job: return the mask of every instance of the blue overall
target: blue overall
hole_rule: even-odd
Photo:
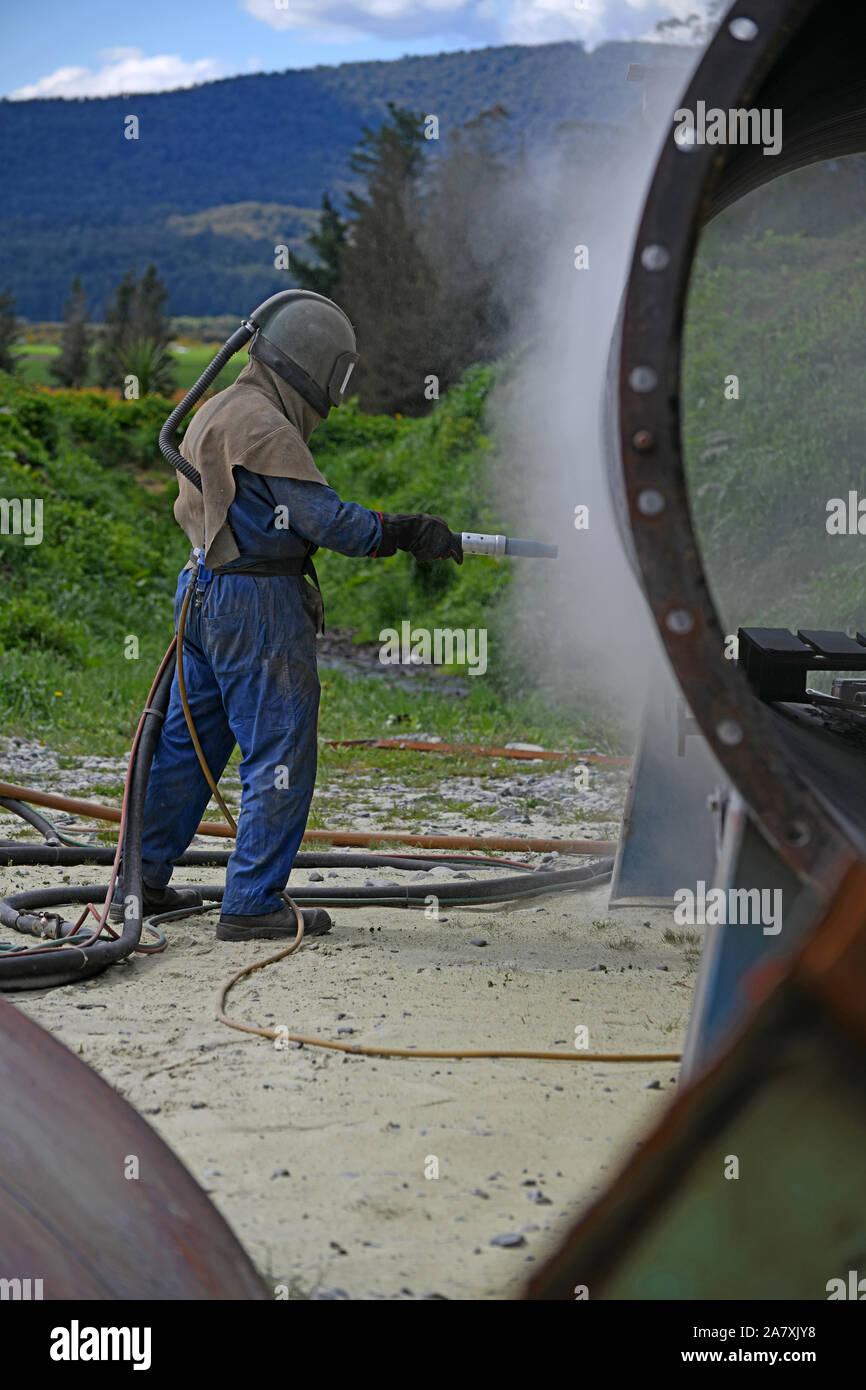
[[[207,763],[218,781],[237,742],[241,752],[242,798],[235,852],[230,856],[222,912],[231,915],[262,915],[282,908],[285,886],[306,826],[316,776],[319,685],[316,662],[315,590],[302,575],[259,575],[216,573],[204,584],[200,605],[194,596],[187,611],[183,668],[191,714]],[[353,557],[374,554],[382,538],[379,515],[355,504],[343,503],[333,490],[318,483],[258,475],[237,467],[235,499],[227,517],[241,555],[230,568],[303,556],[309,542]],[[143,880],[153,889],[167,886],[174,861],[187,850],[211,796],[188,731],[175,674],[168,711],[153,762],[146,800],[143,839]],[[188,583],[196,583],[195,570],[180,573],[175,601],[175,626]],[[275,525],[276,508],[287,508],[288,528]]]

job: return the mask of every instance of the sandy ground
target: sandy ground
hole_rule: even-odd
[[[191,1171],[232,1226],[270,1286],[287,1285],[293,1297],[498,1299],[512,1297],[579,1210],[598,1195],[674,1094],[677,1065],[372,1059],[275,1043],[227,1029],[214,1016],[216,988],[244,963],[273,953],[273,944],[235,945],[215,941],[213,915],[203,914],[168,927],[169,949],[157,957],[138,956],[85,985],[9,998],[95,1068],[148,1119]],[[349,1041],[437,1047],[502,1046],[570,1050],[578,1025],[588,1027],[590,1051],[678,1052],[684,1037],[694,976],[694,950],[662,940],[672,914],[654,909],[607,909],[607,888],[541,899],[534,907],[446,910],[438,921],[402,909],[333,909],[334,932],[235,988],[228,1013],[248,1021]],[[460,826],[480,833],[615,835],[624,777],[596,770],[586,796],[611,812],[583,828],[538,811],[496,823],[461,815]],[[0,870],[0,894],[43,883],[100,881],[99,869]],[[522,791],[551,778],[542,764],[516,765]],[[369,829],[383,797],[399,806],[400,787],[375,788]],[[178,870],[175,881],[218,881],[217,873]],[[371,871],[344,871],[333,882],[362,884]],[[19,822],[0,814],[0,835],[25,833]],[[342,820],[352,819],[352,796],[341,802]],[[503,1234],[521,1238],[510,1246],[490,1243]],[[396,882],[404,875],[388,868],[376,874]]]

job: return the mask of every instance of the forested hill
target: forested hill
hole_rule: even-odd
[[[237,77],[173,92],[112,98],[0,102],[0,150],[6,195],[0,208],[0,286],[12,285],[21,315],[31,319],[59,319],[73,275],[81,275],[97,318],[105,299],[129,266],[155,261],[170,290],[172,312],[198,314],[237,312],[247,301],[286,284],[285,274],[266,270],[276,241],[297,249],[303,243],[326,190],[339,202],[350,181],[348,158],[365,124],[379,126],[390,101],[439,118],[442,136],[494,105],[506,108],[513,130],[531,147],[544,145],[563,122],[623,126],[640,119],[641,85],[625,81],[629,63],[683,65],[684,50],[655,44],[609,43],[588,54],[577,42],[527,47],[518,46]],[[130,113],[139,119],[139,139],[124,138],[124,120]]]

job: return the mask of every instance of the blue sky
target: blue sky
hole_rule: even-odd
[[[705,0],[140,0],[136,3],[93,0],[4,0],[3,41],[0,51],[0,93],[9,97],[103,95],[132,91],[156,91],[252,71],[270,71],[352,61],[393,59],[406,54],[425,54],[509,43],[536,43],[578,38],[591,46],[610,38],[650,37],[658,19],[702,11]]]

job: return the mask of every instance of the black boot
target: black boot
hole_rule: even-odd
[[[222,915],[217,926],[217,938],[226,941],[245,941],[255,939],[291,939],[297,935],[297,921],[294,909],[287,905],[275,912],[263,915]],[[332,920],[323,907],[302,910],[305,936],[323,935],[331,930]]]
[[[144,918],[184,908],[191,908],[203,905],[202,895],[197,889],[189,888],[175,889],[169,886],[162,888],[154,888],[142,883],[142,917]],[[123,891],[119,883],[115,889],[108,918],[113,922],[120,922],[124,921]]]

